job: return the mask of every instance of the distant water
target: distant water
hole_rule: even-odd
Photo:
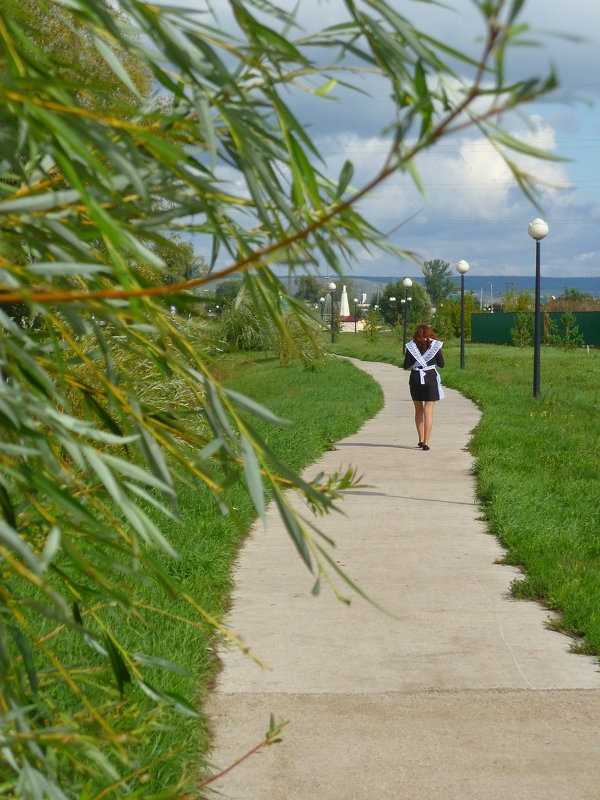
[[[489,298],[491,286],[495,298],[504,295],[507,291],[535,290],[535,275],[519,276],[487,276],[465,275],[465,290],[480,295],[483,291],[483,296]],[[565,287],[588,293],[596,297],[600,296],[600,277],[548,277],[541,275],[541,294],[558,296],[564,293]],[[461,282],[457,277],[456,282],[459,287]]]
[[[523,276],[488,275],[466,274],[465,279],[465,291],[470,291],[489,300],[491,287],[494,299],[503,296],[507,290],[519,291],[528,290],[535,291],[535,273]],[[561,277],[545,277],[542,272],[541,279],[541,295],[561,295],[566,287],[590,294],[595,297],[600,297],[600,276],[592,277],[573,276]],[[356,276],[350,276],[357,288],[364,282],[371,292],[374,287],[381,286],[394,281],[393,277],[373,276]],[[424,284],[424,279],[420,276],[411,276],[412,280]],[[460,276],[453,276],[456,286],[460,287]]]

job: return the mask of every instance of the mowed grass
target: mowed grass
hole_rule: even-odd
[[[514,594],[538,600],[563,613],[556,626],[580,638],[573,648],[600,655],[600,350],[568,352],[543,346],[541,354],[541,400],[533,399],[533,348],[466,344],[466,370],[460,370],[458,343],[445,344],[446,367],[442,372],[443,382],[475,401],[484,413],[472,439],[478,490],[490,532],[496,534],[507,549],[506,562],[522,567],[525,577],[513,584]],[[344,334],[335,348],[338,353],[401,364],[402,342],[389,333],[371,346],[364,337]]]
[[[209,614],[219,620],[228,607],[233,562],[240,546],[257,514],[241,484],[229,490],[229,499],[235,510],[232,516],[224,517],[219,513],[211,493],[198,481],[179,487],[178,495],[181,524],[160,518],[150,505],[144,510],[160,524],[162,531],[181,557],[176,561],[155,552],[154,557],[164,572],[177,579],[182,591],[179,597],[169,597],[157,583],[142,572],[132,591],[137,613],[125,616],[110,607],[100,612],[119,642],[148,662],[146,656],[176,662],[179,671],[166,671],[160,665],[144,667],[144,679],[159,690],[186,698],[200,707],[219,668],[214,650],[218,638],[215,631],[182,595],[188,594]],[[305,372],[297,362],[283,369],[274,357],[233,354],[212,365],[222,382],[265,405],[292,424],[274,426],[256,420],[255,425],[281,460],[298,472],[314,461],[337,440],[355,432],[383,406],[382,389],[368,376],[343,360],[326,357],[323,372]],[[155,765],[149,772],[147,788],[148,796],[182,776],[182,787],[193,781],[210,739],[205,721],[167,711],[157,717],[155,734],[139,743],[138,763],[147,763],[161,753],[171,750],[178,755]],[[55,641],[56,652],[64,663],[74,663],[82,659],[92,670],[98,664],[76,635],[66,630]],[[126,687],[126,694],[140,704],[148,702],[132,683]],[[314,580],[307,571],[306,593],[310,593]],[[72,702],[67,692],[59,701]],[[265,710],[265,730],[268,725],[268,709]],[[107,662],[103,671],[111,671]]]

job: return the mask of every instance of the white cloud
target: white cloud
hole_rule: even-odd
[[[417,164],[431,199],[427,206],[407,174],[397,173],[361,204],[362,212],[385,232],[422,209],[418,217],[394,234],[393,242],[422,253],[425,257],[468,258],[474,271],[518,274],[530,268],[531,255],[526,223],[535,216],[544,216],[550,224],[550,234],[544,246],[546,268],[567,274],[600,273],[600,251],[597,232],[600,221],[600,163],[598,109],[578,103],[559,104],[555,101],[528,107],[529,117],[505,117],[501,122],[509,132],[527,144],[572,158],[570,163],[537,160],[511,150],[510,156],[519,167],[529,171],[546,184],[542,191],[542,212],[533,207],[516,188],[510,170],[485,138],[466,134],[442,141],[429,152],[421,154]],[[379,133],[394,118],[386,86],[367,75],[363,87],[373,95],[369,99],[339,89],[339,104],[294,94],[290,103],[322,151],[330,175],[337,177],[346,158],[355,164],[354,186],[360,187],[382,168],[389,146]],[[539,48],[508,49],[507,67],[514,78],[546,73],[549,60],[555,62],[563,87],[578,95],[600,97],[600,3],[596,0],[551,3],[546,0],[527,0],[523,10],[535,33],[542,29],[579,34],[588,41],[577,43],[553,38]],[[473,43],[482,30],[481,17],[471,0],[450,0],[456,14],[436,4],[404,3],[401,10],[432,36],[445,39],[462,52],[478,53],[482,45]],[[303,0],[299,5],[299,20],[306,30],[315,30],[348,18],[342,0]],[[374,274],[396,274],[399,266],[392,259],[365,254],[361,261]],[[225,27],[230,24],[230,5],[222,0],[211,1]],[[290,10],[297,0],[282,0],[281,5]],[[199,0],[188,0],[196,9],[207,5]]]

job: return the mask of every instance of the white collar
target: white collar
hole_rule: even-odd
[[[438,340],[432,340],[428,349],[425,353],[421,354],[415,342],[412,341],[407,344],[407,349],[417,361],[426,364],[427,361],[434,357],[441,348],[444,343]]]

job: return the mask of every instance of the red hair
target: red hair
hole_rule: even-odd
[[[437,338],[430,327],[426,323],[418,326],[413,336],[413,340],[422,354],[426,352],[429,348],[432,340],[436,340]]]

